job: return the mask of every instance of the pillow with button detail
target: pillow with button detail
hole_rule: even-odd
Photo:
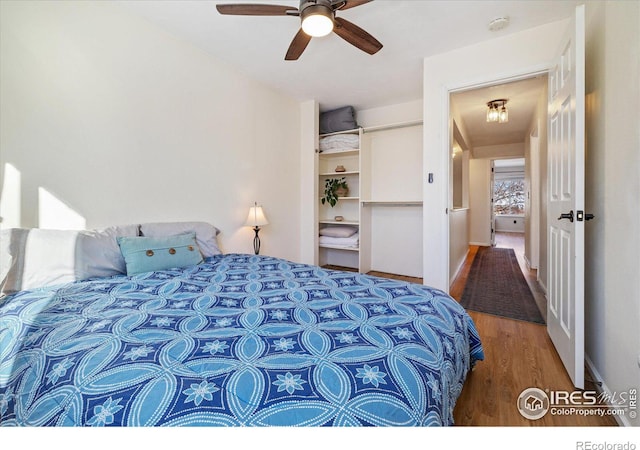
[[[222,253],[219,247],[217,239],[220,230],[211,224],[206,222],[158,222],[154,223],[142,223],[140,226],[140,236],[153,237],[163,237],[194,232],[198,246],[204,258],[214,256]]]
[[[125,260],[127,275],[131,276],[140,273],[186,267],[199,264],[204,261],[196,241],[195,233],[187,233],[160,237],[118,237],[117,241]]]

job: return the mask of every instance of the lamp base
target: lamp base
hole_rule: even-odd
[[[260,251],[260,239],[258,235],[260,228],[261,227],[256,226],[253,228],[255,232],[255,236],[253,241],[254,251],[256,255],[258,255]]]

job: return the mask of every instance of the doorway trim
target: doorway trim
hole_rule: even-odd
[[[528,137],[529,139],[529,156],[528,160],[529,164],[528,174],[529,178],[528,195],[527,200],[529,204],[529,218],[528,229],[529,227],[528,241],[525,241],[525,259],[528,266],[531,269],[537,270],[539,266],[540,244],[540,236],[541,222],[540,218],[542,205],[541,198],[542,188],[540,182],[541,173],[540,146],[540,138],[539,134],[540,126],[539,120]],[[531,259],[527,259],[527,255],[530,255]],[[530,247],[528,253],[526,247]],[[527,222],[525,222],[525,227],[527,226]]]
[[[548,76],[552,68],[545,65],[541,67],[539,66],[523,71],[516,71],[509,75],[504,75],[495,79],[470,81],[457,84],[447,85],[443,86],[442,93],[444,105],[443,109],[446,119],[443,124],[442,135],[448,137],[443,141],[444,145],[442,151],[445,156],[444,161],[447,165],[446,170],[442,170],[446,177],[444,181],[444,193],[447,205],[451,196],[450,161],[450,150],[453,144],[453,135],[452,126],[453,120],[451,108],[451,95],[456,93],[489,87],[532,78],[543,75]],[[446,237],[445,242],[447,250],[446,252],[447,260],[445,265],[447,270],[446,279],[449,280],[453,274],[449,273],[450,259],[450,249],[449,216],[447,213],[445,219],[447,226],[443,228],[446,232]],[[447,292],[449,288],[447,285]]]
[[[449,270],[448,253],[449,249],[448,214],[448,161],[449,101],[449,92],[475,86],[499,82],[543,72],[548,73],[555,63],[556,49],[565,33],[569,18],[480,42],[443,53],[425,57],[423,61],[423,157],[423,275],[423,283],[445,291],[449,290],[448,276]],[[499,53],[500,58],[494,58]]]

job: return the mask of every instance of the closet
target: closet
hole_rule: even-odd
[[[423,135],[421,115],[421,101],[409,104],[358,111],[359,129],[319,136],[315,166],[317,194],[315,198],[317,229],[352,227],[357,231],[357,246],[346,239],[346,246],[323,243],[328,239],[315,235],[317,264],[350,268],[363,273],[374,271],[417,277],[423,277],[422,239],[423,231],[422,192],[423,186],[422,173]],[[339,198],[334,207],[321,201],[327,180],[344,178],[349,186],[349,193]],[[349,134],[357,137],[357,148],[335,149],[323,145],[323,139],[340,134]]]

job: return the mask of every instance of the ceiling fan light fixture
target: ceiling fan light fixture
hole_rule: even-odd
[[[297,61],[313,37],[321,37],[333,32],[342,39],[362,51],[370,55],[377,53],[384,46],[366,31],[342,17],[336,17],[335,12],[349,9],[364,5],[374,0],[299,0],[299,7],[266,4],[262,2],[258,3],[243,3],[221,4],[216,5],[216,9],[220,14],[242,16],[281,16],[298,17],[300,21],[300,27],[291,42],[285,56],[286,61]]]
[[[301,12],[302,28],[307,35],[314,37],[322,37],[327,35],[332,32],[334,27],[333,14],[333,10],[329,7],[322,5],[315,5],[307,7]]]

